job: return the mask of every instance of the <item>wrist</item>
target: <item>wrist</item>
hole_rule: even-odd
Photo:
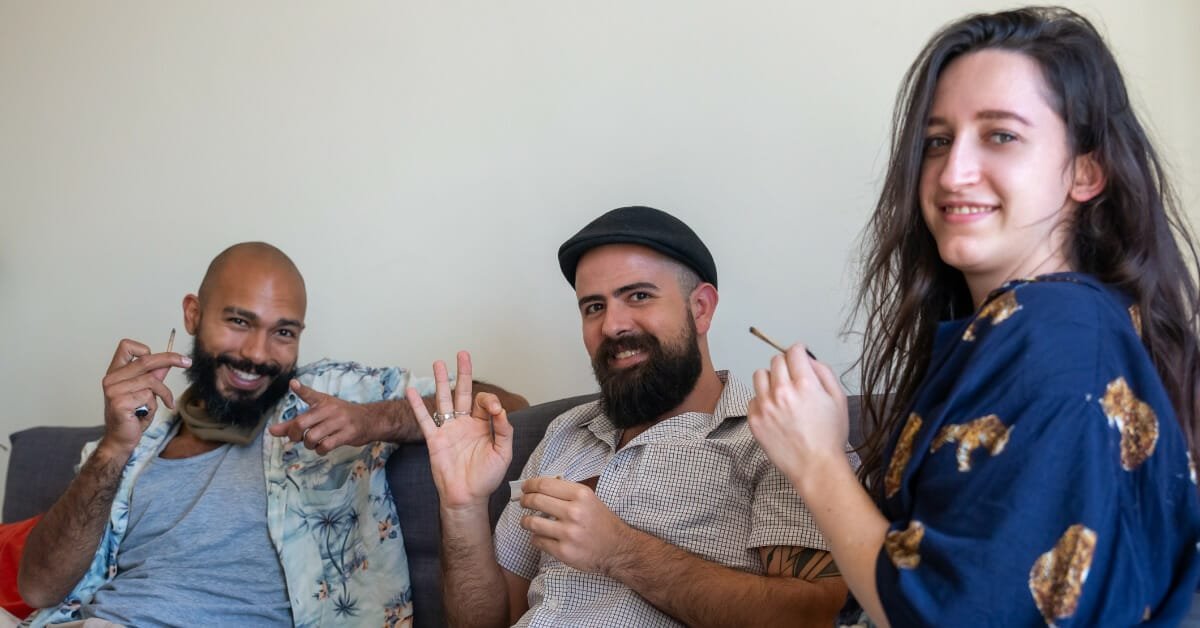
[[[632,575],[631,571],[639,564],[639,558],[645,560],[646,554],[638,549],[648,535],[621,522],[617,531],[614,542],[606,553],[600,566],[600,574],[623,583],[628,583]]]
[[[790,478],[797,492],[806,504],[813,502],[820,502],[823,495],[831,491],[843,490],[847,484],[858,485],[857,477],[844,452],[835,452],[831,451],[807,457]]]
[[[449,504],[443,501],[440,505],[440,516],[444,524],[460,525],[474,523],[480,521],[489,522],[489,511],[487,499],[457,504]]]
[[[136,448],[136,442],[132,444],[127,444],[119,442],[107,434],[101,438],[91,456],[99,462],[103,462],[122,466],[127,463]]]
[[[421,440],[421,436],[411,409],[406,400],[392,400],[373,405],[364,405],[364,410],[368,411],[369,424],[378,426],[378,432],[375,436],[374,440],[385,442],[398,443],[413,442]]]

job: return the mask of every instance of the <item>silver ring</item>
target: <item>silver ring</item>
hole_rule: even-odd
[[[470,412],[462,411],[454,411],[454,416],[470,416],[471,414]]]
[[[453,419],[456,413],[452,412],[446,412],[444,413],[435,411],[431,416],[436,426],[440,427],[447,421]]]
[[[313,428],[309,427],[303,430],[302,434],[301,441],[305,441],[308,432]]]

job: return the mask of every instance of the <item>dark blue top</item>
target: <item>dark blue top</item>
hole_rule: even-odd
[[[1175,625],[1186,613],[1200,578],[1200,512],[1194,468],[1166,391],[1140,340],[1141,317],[1129,297],[1085,274],[1065,273],[1007,283],[970,319],[943,323],[939,327],[929,368],[911,412],[892,442],[886,460],[884,514],[892,524],[877,562],[877,588],[892,625],[1031,625],[1086,626]]]

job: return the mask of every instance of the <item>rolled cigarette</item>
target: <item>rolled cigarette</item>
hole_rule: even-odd
[[[768,337],[752,325],[749,329],[750,333],[759,338],[777,350],[781,353],[786,353],[786,349]],[[811,359],[816,360],[816,356],[811,351],[806,348],[806,353]]]

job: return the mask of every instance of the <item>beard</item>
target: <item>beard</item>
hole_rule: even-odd
[[[286,370],[276,362],[260,364],[247,360],[240,360],[224,354],[218,355],[208,351],[197,334],[191,351],[192,365],[184,371],[192,389],[193,399],[201,403],[210,420],[229,425],[241,427],[252,427],[258,424],[264,414],[280,400],[288,391],[289,382],[295,374],[295,364],[290,365]],[[256,374],[272,378],[267,388],[256,397],[252,392],[235,390],[232,397],[227,397],[217,388],[216,375],[219,366],[226,366],[243,372]]]
[[[689,311],[686,315],[687,327],[676,340],[665,345],[652,335],[643,333],[624,335],[614,338],[607,338],[600,344],[592,361],[593,370],[601,390],[601,405],[609,419],[618,427],[624,429],[651,422],[678,406],[694,388],[703,368],[703,360],[697,340],[697,333],[693,316]],[[612,368],[609,363],[618,353],[629,350],[640,350],[648,353],[648,358],[640,364],[625,368]]]

